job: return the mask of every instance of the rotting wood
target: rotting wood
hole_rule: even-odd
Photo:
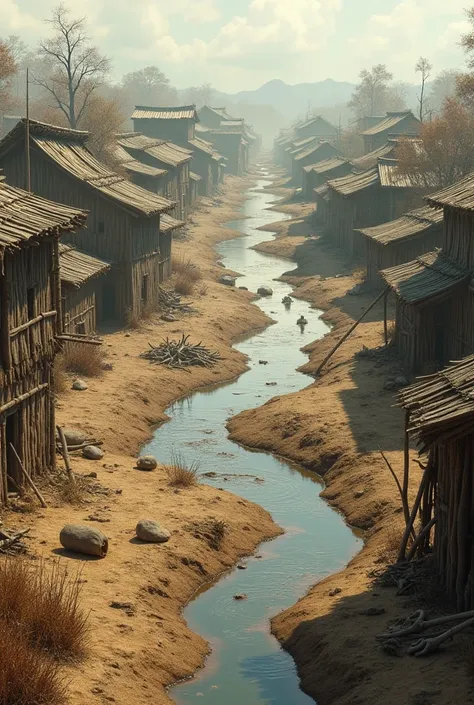
[[[40,492],[27,471],[26,470],[15,448],[10,441],[10,446],[15,455],[20,468],[24,476],[28,483],[40,502],[43,508],[47,508],[47,504]]]
[[[70,460],[68,452],[68,448],[64,432],[61,426],[58,425],[56,426],[61,443],[62,449],[62,456],[66,467],[66,471],[69,479],[72,484],[75,484],[75,478],[70,464]]]
[[[363,313],[359,318],[342,337],[323,360],[318,367],[315,373],[315,376],[318,376],[325,365],[338,349],[352,333],[355,329],[369,312],[380,300],[389,291],[389,287],[386,287],[376,298]]]
[[[63,333],[57,336],[57,340],[68,342],[72,342],[88,344],[102,346],[102,340],[93,339],[93,338],[82,337],[76,334]]]

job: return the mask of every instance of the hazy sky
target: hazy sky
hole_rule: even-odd
[[[463,67],[464,58],[459,46],[459,35],[467,29],[464,11],[474,0],[70,0],[66,3],[75,16],[87,15],[95,42],[113,59],[115,76],[151,64],[159,65],[179,88],[210,81],[219,90],[232,93],[244,89],[253,89],[275,77],[291,84],[328,78],[355,81],[360,70],[379,62],[385,62],[398,80],[414,81],[413,65],[420,54],[427,56],[438,70]],[[33,45],[47,30],[44,20],[58,0],[0,0],[0,34],[17,34]]]

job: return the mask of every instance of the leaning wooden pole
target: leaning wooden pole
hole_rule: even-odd
[[[37,497],[41,504],[42,508],[47,508],[47,504],[28,472],[26,470],[15,448],[11,442],[10,446],[16,458],[20,468],[27,482]]]
[[[379,302],[381,298],[387,294],[390,288],[387,286],[376,298],[364,312],[359,318],[351,327],[342,337],[320,364],[315,373],[315,376],[318,376],[325,365],[338,349],[352,333],[355,329],[374,306]]]
[[[387,318],[388,310],[387,312],[388,306],[388,291],[386,291],[384,298],[384,336],[385,346],[388,346],[388,322]]]
[[[62,449],[62,454],[66,469],[67,474],[69,479],[72,484],[75,484],[75,480],[73,472],[71,467],[69,455],[68,451],[68,447],[63,428],[57,424],[57,429]]]

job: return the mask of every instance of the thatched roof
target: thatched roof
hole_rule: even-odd
[[[194,105],[180,106],[166,106],[162,107],[144,106],[136,106],[131,118],[132,120],[139,119],[164,119],[168,120],[173,119],[192,119],[199,123],[199,118],[196,110],[196,106]]]
[[[377,165],[380,158],[389,157],[394,156],[396,148],[398,143],[393,140],[389,140],[384,146],[369,153],[359,158],[352,159],[352,164],[355,170],[360,171],[364,171],[373,168]]]
[[[209,156],[216,161],[223,161],[224,159],[223,155],[222,155],[216,151],[211,143],[204,140],[198,137],[193,138],[195,139],[188,140],[188,144],[190,145],[193,150],[196,150]]]
[[[443,222],[443,215],[442,211],[435,211],[428,207],[423,207],[405,214],[398,219],[386,222],[379,225],[357,230],[371,240],[383,246],[396,244],[406,239],[423,235],[437,229],[441,230]]]
[[[346,164],[350,169],[350,162],[343,158],[336,157],[330,159],[324,160],[318,163],[311,165],[311,167],[303,167],[306,172],[313,171],[318,174],[324,174],[340,167]]]
[[[435,299],[441,299],[450,294],[453,289],[469,281],[471,277],[471,272],[449,258],[438,250],[419,256],[413,261],[382,270],[381,275],[386,282],[399,298],[408,304],[419,305],[429,300],[431,302]]]
[[[112,148],[112,156],[118,163],[124,167],[127,172],[155,178],[159,178],[167,174],[167,170],[151,166],[140,161],[131,156],[121,145],[117,144]]]
[[[370,136],[386,132],[390,133],[408,117],[410,116],[415,120],[417,120],[411,111],[404,111],[400,112],[387,112],[387,115],[380,122],[361,133],[364,136]]]
[[[307,157],[317,153],[317,151],[325,147],[325,148],[332,147],[334,152],[334,154],[338,154],[338,150],[329,142],[325,140],[320,140],[317,138],[313,138],[313,142],[306,147],[296,152],[298,153],[293,153],[293,157],[295,161],[299,161]]]
[[[110,263],[77,249],[73,246],[68,244],[59,243],[60,273],[61,281],[76,287],[80,287],[84,283],[90,279],[99,275],[110,269],[111,265]]]
[[[190,170],[189,175],[190,179],[196,182],[198,182],[202,180],[202,177],[199,175],[191,171]]]
[[[328,126],[334,134],[338,134],[338,128],[332,124],[326,119],[319,115],[303,121],[298,123],[295,125],[296,129],[303,129],[320,124],[324,125],[327,129]]]
[[[177,229],[185,225],[184,221],[178,220],[174,218],[168,214],[166,214],[160,217],[160,232],[167,233]]]
[[[149,217],[172,209],[176,204],[141,187],[126,180],[97,159],[88,149],[86,143],[90,133],[58,127],[30,120],[30,145],[37,149],[65,173],[124,209],[138,215]],[[0,159],[14,147],[19,144],[24,148],[26,122],[23,118],[0,143]]]
[[[30,239],[48,236],[58,236],[62,233],[75,230],[84,227],[87,217],[87,212],[79,209],[53,202],[14,187],[10,186],[0,178],[0,250],[17,248]]]
[[[407,174],[401,173],[398,167],[398,160],[391,158],[379,158],[378,165],[380,179],[382,187],[403,188],[437,188],[438,182],[435,175]]]
[[[192,158],[192,151],[165,140],[150,138],[138,132],[129,132],[116,135],[117,139],[119,145],[139,158],[139,153],[144,152],[161,162],[175,168],[191,160]]]
[[[399,392],[399,401],[401,406],[410,412],[409,431],[415,434],[423,452],[435,444],[442,445],[472,434],[474,430],[474,354],[454,363],[433,375],[424,378]]]
[[[347,197],[366,190],[381,185],[377,168],[358,174],[353,173],[333,180],[328,181],[328,187],[341,195]]]
[[[430,205],[437,208],[450,207],[470,212],[474,211],[474,172],[463,179],[450,186],[439,191],[425,198],[426,202]]]

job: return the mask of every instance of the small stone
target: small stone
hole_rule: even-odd
[[[83,448],[82,453],[83,457],[92,460],[100,460],[104,457],[104,453],[98,446],[90,445]]]
[[[257,289],[257,293],[261,296],[264,297],[268,297],[273,295],[273,289],[270,287],[266,286],[262,286]]]
[[[239,286],[238,289],[246,291],[250,290],[247,288],[249,287],[244,286]]]
[[[268,363],[268,361],[264,360],[259,360],[259,364],[262,365],[267,365]]]
[[[237,568],[240,570],[245,570],[247,569],[247,565],[243,564],[238,564]]]
[[[98,687],[95,687],[91,689],[91,693],[96,695],[104,693],[104,691],[103,689]]]
[[[150,471],[155,470],[158,464],[155,457],[150,455],[145,456],[140,456],[137,460],[136,467],[141,470]]]
[[[92,472],[88,474],[87,473],[86,477],[96,479],[98,477],[97,472]]]
[[[161,320],[165,321],[166,322],[172,322],[176,321],[176,317],[172,314],[170,313],[166,313],[161,316]]]
[[[124,337],[131,337],[131,334],[130,333],[126,333],[125,332]]]
[[[75,379],[72,385],[72,389],[78,391],[84,391],[88,389],[88,387],[87,383],[80,379]]]
[[[354,498],[358,499],[365,495],[365,490],[360,490],[354,493]]]
[[[233,599],[236,601],[240,601],[247,600],[248,598],[247,594],[241,593],[239,594],[234,595]]]
[[[266,386],[277,386],[277,382],[266,382]]]
[[[158,522],[151,520],[142,520],[137,523],[136,530],[136,537],[142,541],[149,543],[165,543],[170,539],[171,535],[169,531],[161,527]]]
[[[81,431],[76,429],[69,429],[65,428],[63,430],[66,442],[68,446],[82,445],[85,442],[86,438],[85,434]]]
[[[113,369],[113,364],[108,362],[104,362],[102,365],[102,369],[105,371],[112,371]]]
[[[336,588],[335,588],[329,592],[329,596],[332,597],[333,597],[341,593],[342,591],[342,589],[338,587]]]
[[[219,277],[218,282],[226,286],[235,286],[235,284],[236,278],[231,276],[232,275],[223,275]]]

